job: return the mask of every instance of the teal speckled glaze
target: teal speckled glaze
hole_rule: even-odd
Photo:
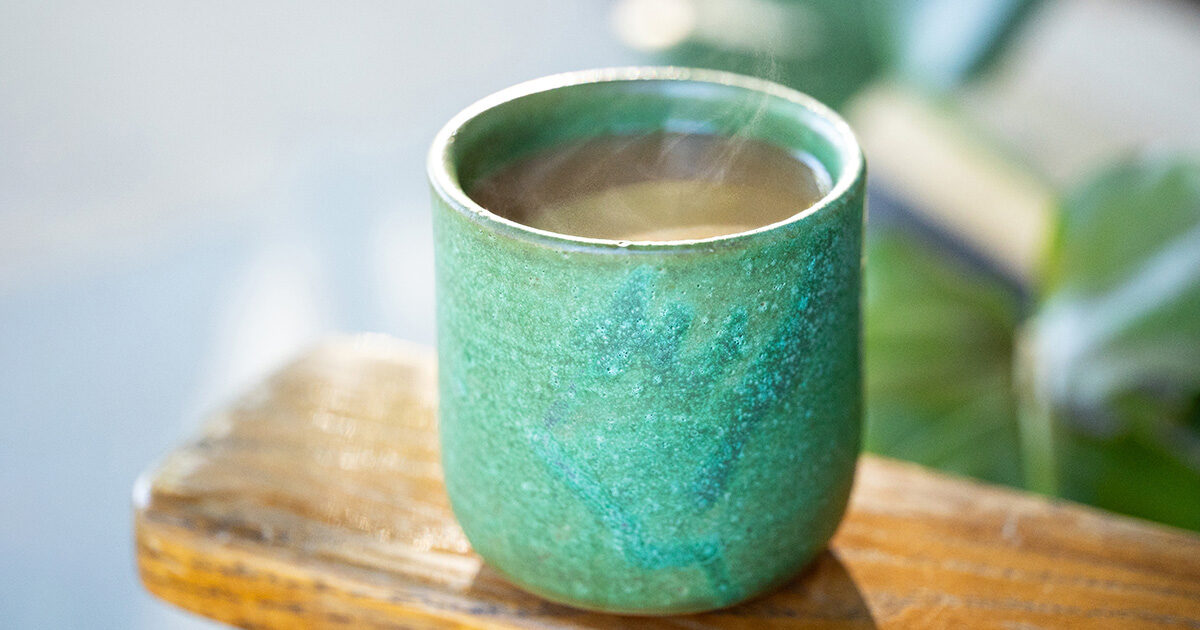
[[[770,82],[719,72],[670,68],[629,68],[569,73],[521,84],[476,103],[452,120],[434,141],[429,164],[434,195],[441,438],[446,485],[455,514],[474,548],[488,563],[522,587],[548,599],[585,608],[632,614],[665,614],[701,611],[732,605],[790,579],[826,545],[844,512],[858,454],[861,414],[860,335],[861,243],[865,166],[852,132],[838,116],[809,97]],[[757,230],[702,240],[628,243],[561,235],[530,228],[492,214],[470,200],[463,190],[501,165],[567,140],[610,133],[631,134],[659,130],[744,135],[815,156],[832,175],[833,189],[820,203],[786,220]]]

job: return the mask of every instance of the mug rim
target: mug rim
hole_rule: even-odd
[[[559,248],[596,250],[653,251],[688,249],[693,247],[731,243],[798,223],[844,198],[862,178],[866,162],[852,128],[839,114],[809,95],[768,80],[725,71],[673,66],[629,66],[572,71],[542,77],[519,83],[491,94],[470,105],[451,118],[436,134],[427,157],[428,178],[435,192],[456,211],[473,220],[520,238]],[[816,118],[828,123],[831,131],[828,138],[843,164],[829,191],[813,204],[779,221],[749,230],[696,239],[630,241],[578,236],[536,228],[504,217],[483,207],[467,195],[452,167],[452,144],[457,132],[472,120],[497,107],[532,95],[580,85],[645,81],[672,81],[713,84],[756,92],[783,99],[805,110]]]

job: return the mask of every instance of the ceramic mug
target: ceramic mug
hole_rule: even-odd
[[[790,579],[826,545],[844,512],[858,454],[861,418],[860,296],[865,164],[852,132],[838,115],[809,97],[768,81],[715,71],[668,68],[628,68],[567,73],[521,84],[484,99],[453,118],[436,137],[428,163],[433,192],[437,304],[441,445],[446,486],[454,513],[476,552],[517,585],[551,600],[589,609],[632,614],[665,614],[702,611],[732,605]],[[814,156],[831,175],[832,189],[821,201],[785,220],[750,231],[697,240],[631,243],[553,233],[524,226],[481,208],[464,192],[483,175],[534,152],[595,135],[677,131],[746,136]]]

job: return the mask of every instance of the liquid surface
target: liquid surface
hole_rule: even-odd
[[[658,132],[640,136],[605,136],[562,145],[503,167],[475,183],[467,193],[480,205],[501,216],[535,228],[574,236],[633,241],[701,239],[747,231],[781,221],[815,204],[830,189],[829,176],[812,157],[799,157],[772,145],[749,138]]]

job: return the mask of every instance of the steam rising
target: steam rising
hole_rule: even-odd
[[[504,167],[474,184],[469,193],[479,204],[508,219],[549,231],[586,237],[633,241],[698,239],[750,230],[785,219],[815,204],[830,188],[829,176],[811,156],[797,156],[775,146],[748,137],[656,132],[637,136],[603,136],[565,144]],[[763,102],[749,116],[750,125],[762,116]]]

